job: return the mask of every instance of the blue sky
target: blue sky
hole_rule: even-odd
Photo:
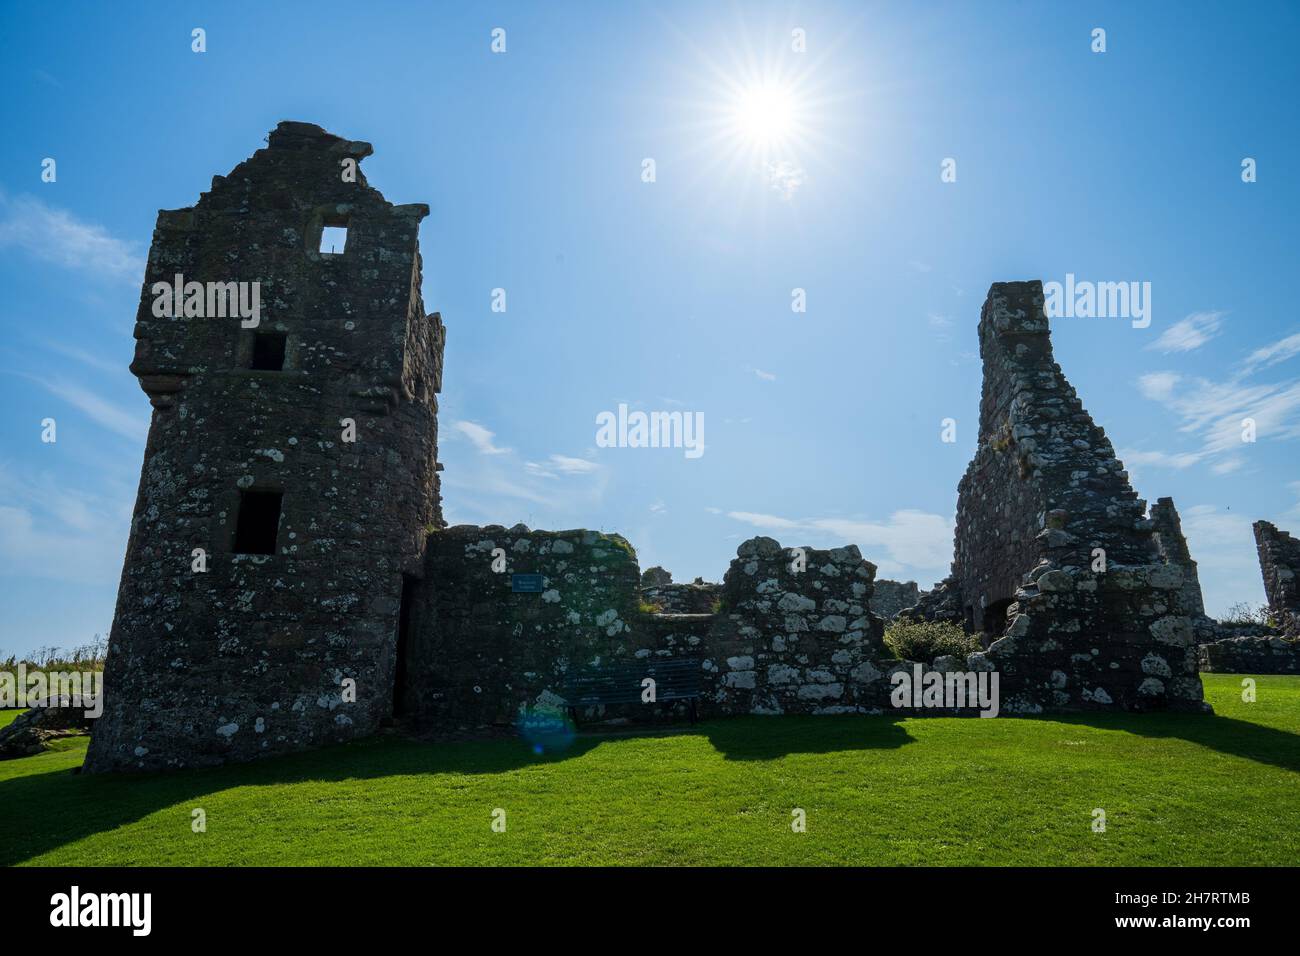
[[[1055,320],[1056,357],[1122,456],[1142,497],[1175,497],[1212,612],[1263,597],[1249,524],[1260,517],[1300,530],[1300,322],[1292,300],[1300,190],[1287,164],[1297,152],[1295,5],[1121,4],[612,4],[544,4],[8,4],[0,16],[6,135],[0,142],[0,279],[5,290],[0,366],[0,650],[80,643],[109,628],[150,409],[128,369],[143,265],[157,209],[182,207],[257,148],[280,119],[304,120],[376,146],[363,169],[390,201],[430,204],[422,232],[425,306],[441,311],[449,332],[440,418],[446,513],[450,522],[614,529],[679,579],[720,579],[740,540],[764,532],[788,545],[857,543],[885,576],[932,584],[948,567],[957,483],[975,447],[980,379],[976,334],[979,306],[994,280],[1151,281],[1153,323],[1143,330],[1122,319]],[[644,410],[703,412],[707,453],[694,461],[675,449],[596,448],[595,416],[623,402]],[[763,146],[736,124],[736,94],[757,86],[782,90],[791,125]],[[1233,440],[1233,424],[1249,414],[1260,423],[1255,444]],[[57,443],[41,443],[41,419],[57,419]],[[1257,160],[1258,182],[1241,182],[1242,158]],[[940,182],[940,162],[956,159],[957,182]],[[192,28],[206,29],[207,53],[191,51]],[[1106,53],[1090,51],[1093,27],[1106,29]],[[57,182],[41,182],[43,158],[57,160]],[[957,420],[957,442],[939,440],[945,417]],[[791,312],[792,289],[806,290],[807,312]],[[490,310],[494,288],[507,290],[507,312]],[[506,53],[489,49],[495,27],[506,30]],[[791,50],[793,29],[806,31],[806,52]],[[655,182],[642,182],[643,159],[655,159]]]

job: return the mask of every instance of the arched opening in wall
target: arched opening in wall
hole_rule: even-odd
[[[1008,610],[1013,601],[1009,598],[994,602],[985,606],[983,610],[982,631],[994,640],[1001,637],[1005,632],[1008,622]]]
[[[412,608],[418,578],[403,573],[395,649],[394,685],[392,694],[393,718],[400,718],[408,713],[407,688],[408,660],[412,614]]]

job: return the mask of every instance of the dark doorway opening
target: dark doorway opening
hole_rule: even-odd
[[[395,662],[393,696],[393,716],[398,719],[408,713],[407,689],[407,658],[409,651],[412,610],[418,578],[404,574],[402,578],[402,585],[395,652]]]
[[[284,369],[286,350],[287,335],[281,333],[259,332],[254,335],[250,368],[257,370],[269,370],[280,371]]]
[[[282,503],[282,491],[245,490],[241,492],[233,549],[236,553],[253,554],[275,554]]]
[[[1012,599],[1004,599],[985,606],[983,613],[983,624],[982,629],[984,633],[993,635],[995,639],[1002,636],[1006,629],[1008,622],[1008,609],[1013,602]]]

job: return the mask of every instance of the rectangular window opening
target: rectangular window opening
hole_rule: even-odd
[[[345,249],[347,237],[347,224],[340,225],[325,225],[322,230],[319,252],[323,254],[341,255]]]
[[[242,490],[240,499],[233,551],[237,553],[248,554],[275,554],[282,503],[282,491]]]
[[[287,335],[283,333],[259,332],[254,335],[250,368],[257,370],[269,370],[280,371],[284,369]]]

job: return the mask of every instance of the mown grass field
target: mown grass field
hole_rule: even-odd
[[[244,766],[144,776],[85,776],[71,772],[82,762],[85,739],[63,741],[56,752],[0,763],[0,863],[57,865],[592,864],[1280,865],[1300,863],[1300,677],[1258,677],[1258,702],[1243,704],[1237,675],[1204,675],[1216,716],[1150,715],[1036,719],[748,718],[718,721],[655,736],[583,736],[565,753],[538,757],[517,741],[428,744],[393,736]],[[792,808],[807,811],[807,833],[791,831]],[[191,832],[193,810],[205,810],[207,831]],[[492,832],[492,812],[506,810],[506,832]],[[1106,832],[1091,830],[1095,808],[1106,810]]]

